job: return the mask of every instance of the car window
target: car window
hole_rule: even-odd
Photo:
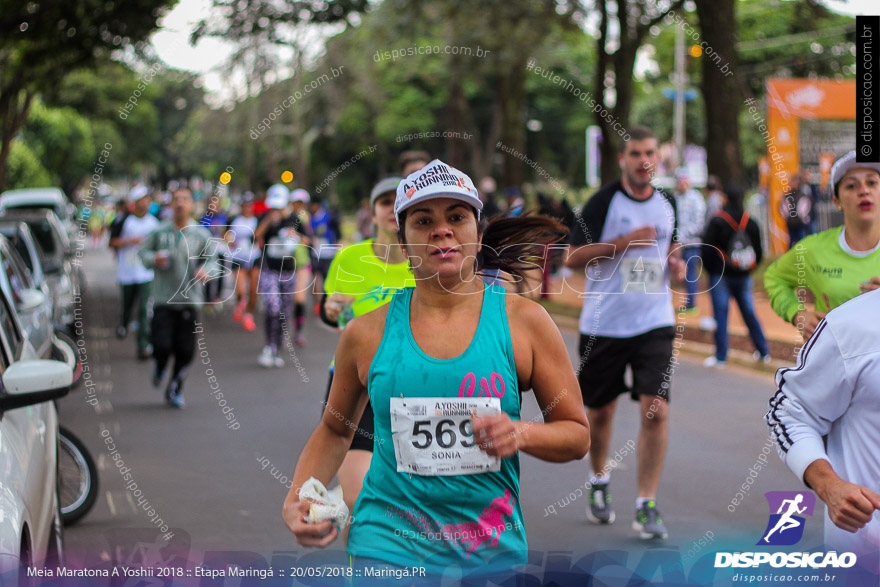
[[[15,277],[11,261],[7,255],[3,254],[0,263],[7,280],[10,284],[13,304],[18,308],[20,306],[22,299],[21,293],[24,288],[21,286],[21,282]]]
[[[69,237],[60,219],[57,215],[52,215],[49,219],[50,228],[55,234],[57,240],[61,243],[62,247],[70,247]]]
[[[17,351],[22,343],[22,337],[16,325],[4,296],[0,295],[0,329],[8,345],[2,345],[2,354],[6,365],[10,364],[14,361]],[[9,356],[8,351],[13,351],[13,356]]]
[[[6,344],[0,344],[0,374],[5,373],[7,368],[11,363],[11,359],[7,358]],[[4,388],[3,389],[2,381],[0,381],[0,392],[2,392]],[[0,338],[5,338],[1,333]]]
[[[31,273],[26,268],[21,261],[17,253],[10,247],[5,242],[2,246],[3,265],[14,291],[19,292],[24,289],[32,289],[35,287]]]
[[[56,209],[54,204],[47,203],[45,204],[35,204],[13,205],[7,205],[8,208],[13,209],[26,211],[29,210],[41,210],[45,209],[54,211]]]
[[[29,272],[33,275],[34,269],[33,264],[33,260],[28,249],[27,244],[24,239],[20,234],[16,234],[8,238]]]
[[[53,230],[48,221],[42,220],[29,224],[35,239],[44,252],[48,256],[54,256],[56,253],[56,242],[53,234]]]

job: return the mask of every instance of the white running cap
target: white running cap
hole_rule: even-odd
[[[265,202],[266,207],[272,209],[283,209],[287,206],[289,199],[289,192],[286,186],[279,184],[273,184],[267,191]]]
[[[294,190],[290,194],[290,201],[294,202],[298,201],[303,202],[310,202],[310,194],[304,189],[299,188]]]
[[[450,198],[460,200],[475,207],[478,221],[483,207],[483,203],[478,196],[478,192],[470,177],[453,167],[436,159],[423,168],[411,174],[398,185],[394,209],[395,217],[400,225],[399,213],[421,201],[438,198]]]
[[[132,202],[136,202],[141,199],[151,194],[149,188],[141,184],[137,184],[130,191],[128,195],[128,199]]]
[[[831,168],[831,185],[833,190],[851,168],[865,168],[872,169],[880,173],[880,163],[874,162],[870,163],[856,162],[856,151],[853,150],[838,159]]]

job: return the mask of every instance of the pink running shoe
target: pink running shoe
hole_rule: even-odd
[[[234,321],[238,322],[242,321],[247,302],[247,299],[242,299],[235,307],[233,314]]]
[[[249,314],[245,314],[242,323],[245,330],[250,331],[254,331],[256,328],[255,322],[252,314],[248,313]]]

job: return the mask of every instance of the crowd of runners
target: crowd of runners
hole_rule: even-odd
[[[133,313],[137,316],[136,353],[155,362],[153,381],[172,407],[184,407],[183,387],[193,352],[196,314],[222,305],[223,279],[231,279],[233,318],[247,332],[256,331],[261,310],[266,343],[256,361],[265,368],[283,367],[282,337],[292,331],[296,345],[306,345],[303,324],[310,315],[341,332],[334,357],[330,357],[324,413],[300,455],[282,517],[301,545],[325,547],[342,535],[353,565],[423,566],[438,573],[451,564],[485,574],[503,573],[525,562],[528,548],[519,494],[519,453],[558,463],[585,458],[590,495],[585,517],[600,526],[615,523],[608,460],[618,398],[629,396],[640,411],[636,501],[629,508],[634,531],[645,540],[665,540],[669,533],[660,514],[658,492],[667,447],[676,313],[691,311],[704,268],[716,318],[716,352],[706,366],[724,366],[727,352],[727,306],[732,296],[743,311],[758,361],[769,361],[768,344],[752,308],[751,277],[763,257],[758,227],[744,210],[742,187],[716,184],[708,201],[692,193],[683,172],[674,196],[654,186],[652,174],[658,163],[658,138],[647,127],[633,127],[619,154],[621,177],[603,187],[567,219],[523,212],[514,193],[507,214],[497,214],[468,174],[421,151],[403,154],[397,174],[378,179],[357,215],[357,241],[342,247],[338,217],[304,190],[274,184],[258,197],[247,193],[233,201],[211,200],[200,220],[193,219],[193,194],[179,187],[167,196],[168,206],[153,211],[150,189],[132,188],[129,212],[111,225],[110,244],[116,251],[123,304],[117,336],[127,337]],[[801,238],[763,273],[773,311],[799,329],[806,341],[795,368],[781,370],[766,419],[785,463],[828,504],[826,539],[829,547],[864,552],[866,541],[880,544],[880,523],[869,521],[880,506],[876,473],[880,468],[880,367],[880,165],[857,163],[852,152],[840,158],[830,173],[834,202],[843,213],[844,225]],[[560,332],[544,308],[529,297],[554,263],[585,275],[577,361],[571,362]],[[323,515],[298,492],[311,478],[328,487],[336,477],[354,522],[342,525],[334,514]],[[541,422],[520,421],[523,394],[532,391],[545,419]],[[816,308],[805,304],[802,288],[812,291]],[[677,290],[686,302],[676,308]]]

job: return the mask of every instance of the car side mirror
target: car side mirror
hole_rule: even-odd
[[[46,303],[46,297],[43,292],[35,289],[25,289],[19,293],[20,301],[18,306],[20,311],[31,311],[38,308]]]
[[[0,412],[50,401],[61,397],[67,394],[72,383],[73,377],[73,369],[63,362],[48,360],[30,360],[17,362],[6,369],[2,376],[3,387],[6,393],[0,396]]]

